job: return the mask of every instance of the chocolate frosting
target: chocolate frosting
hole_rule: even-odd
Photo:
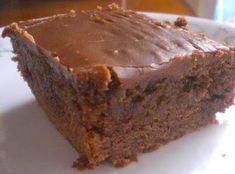
[[[3,37],[8,36],[14,40],[15,36],[22,39],[28,43],[27,46],[37,54],[43,54],[55,58],[53,60],[59,63],[70,72],[74,72],[78,76],[80,71],[96,70],[104,79],[105,90],[109,85],[113,78],[123,86],[127,87],[136,82],[142,79],[145,81],[153,77],[162,78],[171,76],[178,77],[182,77],[192,68],[206,62],[205,58],[209,56],[217,57],[218,55],[229,54],[231,48],[209,39],[203,34],[190,32],[187,28],[187,21],[183,18],[179,18],[173,23],[156,21],[144,15],[128,10],[121,9],[115,5],[111,5],[104,10],[100,7],[92,11],[84,11],[78,12],[72,11],[69,13],[56,15],[39,19],[35,19],[14,23],[5,28],[3,33]]]
[[[227,47],[210,40],[203,35],[191,33],[185,27],[178,24],[172,25],[168,23],[161,23],[153,20],[148,17],[129,10],[125,10],[118,8],[110,8],[104,9],[98,9],[93,11],[73,12],[66,14],[58,15],[38,20],[32,20],[19,23],[19,26],[32,35],[35,41],[40,47],[45,48],[54,56],[58,56],[62,62],[72,68],[87,66],[91,66],[99,64],[106,65],[112,67],[116,66],[120,67],[137,68],[150,67],[155,68],[162,64],[167,62],[176,57],[191,55],[196,50],[200,50],[204,52],[212,52],[219,48],[226,49]]]

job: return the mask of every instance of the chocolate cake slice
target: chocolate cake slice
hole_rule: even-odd
[[[186,21],[181,17],[174,23],[155,21],[144,15],[128,10],[122,9],[113,4],[104,9],[100,7],[93,11],[71,12],[67,14],[61,14],[41,19],[26,21],[12,24],[6,27],[3,33],[3,37],[10,36],[16,56],[13,59],[18,62],[18,68],[27,82],[40,105],[45,111],[52,122],[61,133],[74,147],[80,154],[79,160],[73,164],[80,169],[85,166],[92,167],[106,160],[118,167],[123,166],[136,159],[138,153],[151,151],[187,133],[215,122],[215,113],[224,112],[225,108],[233,104],[235,80],[235,64],[234,59],[235,49],[208,39],[205,35],[192,32],[188,30]]]

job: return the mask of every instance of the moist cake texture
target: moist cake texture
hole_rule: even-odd
[[[18,68],[31,89],[41,107],[45,110],[49,118],[59,131],[73,146],[79,152],[80,158],[74,163],[74,167],[81,168],[87,167],[91,168],[103,161],[110,161],[115,167],[121,167],[137,159],[137,154],[154,150],[170,141],[180,137],[187,133],[215,122],[215,113],[224,112],[225,108],[233,104],[235,79],[235,65],[234,61],[235,49],[208,39],[205,35],[192,32],[187,29],[187,22],[182,18],[178,18],[175,23],[163,22],[153,20],[146,16],[130,10],[124,10],[113,4],[105,8],[99,7],[94,11],[71,12],[67,14],[61,14],[45,18],[14,23],[5,28],[3,37],[10,36],[16,56],[12,59],[18,62]]]

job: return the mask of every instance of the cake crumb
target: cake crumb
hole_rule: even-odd
[[[109,4],[108,7],[110,10],[116,10],[120,9],[119,5],[115,3],[111,3],[113,4]]]
[[[72,9],[69,11],[69,13],[71,17],[75,17],[76,15],[76,11]]]
[[[97,5],[96,9],[97,7],[97,10],[102,10],[103,8],[101,6]]]
[[[102,24],[108,23],[108,21],[102,18],[96,13],[95,14],[90,16],[90,19],[96,21],[94,22],[104,23]]]
[[[187,26],[187,22],[185,18],[183,17],[178,17],[174,23],[175,26],[180,27],[186,27]]]
[[[93,165],[91,165],[87,159],[83,157],[78,158],[76,161],[73,162],[72,167],[80,170],[91,169],[93,169]]]
[[[70,13],[74,14],[75,12],[76,11],[72,9],[71,8]]]

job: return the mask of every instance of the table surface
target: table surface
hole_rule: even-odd
[[[155,12],[159,12],[193,16],[194,14],[190,8],[181,0],[111,0],[68,0],[70,1],[60,0],[41,1],[33,0],[0,0],[0,26],[8,24],[15,21],[23,20],[51,15],[54,14],[67,12],[72,9],[77,10],[81,10],[92,9],[96,8],[97,5],[106,6],[112,2],[114,2],[125,8],[141,11]]]

